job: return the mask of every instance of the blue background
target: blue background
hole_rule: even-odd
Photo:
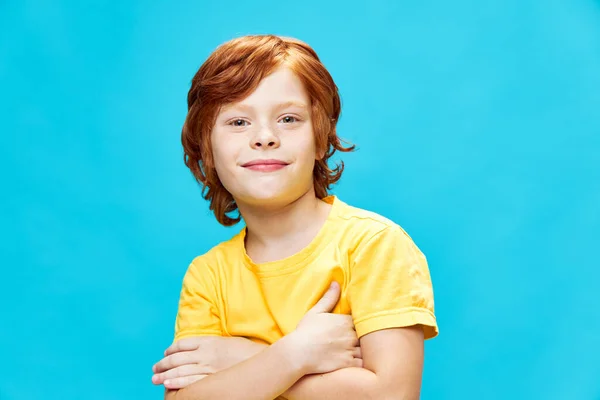
[[[272,33],[299,37],[314,47],[340,87],[344,107],[338,133],[359,145],[359,152],[343,156],[348,168],[335,192],[345,201],[383,214],[404,226],[429,258],[441,335],[427,344],[422,399],[600,399],[600,309],[598,252],[600,236],[600,1],[585,0],[436,1],[298,2],[21,1],[0,1],[0,167],[2,172],[0,264],[0,399],[159,399],[164,392],[151,384],[151,367],[171,340],[181,280],[190,260],[238,231],[218,226],[182,160],[180,130],[186,111],[186,95],[193,74],[217,44],[248,33]]]

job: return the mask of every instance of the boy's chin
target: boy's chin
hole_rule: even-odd
[[[298,196],[295,195],[286,191],[278,190],[263,190],[259,191],[257,190],[250,193],[242,199],[239,200],[254,207],[263,207],[267,208],[284,206],[296,200]]]
[[[257,193],[252,193],[247,200],[250,203],[256,206],[262,206],[260,205],[268,206],[268,205],[281,203],[286,201],[286,197],[284,193],[276,192],[261,192]]]

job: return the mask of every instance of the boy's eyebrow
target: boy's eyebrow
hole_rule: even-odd
[[[279,104],[275,106],[275,109],[281,109],[289,107],[293,107],[306,108],[304,109],[308,108],[307,105],[302,102],[296,101],[288,101]]]
[[[276,104],[274,107],[275,110],[278,110],[289,107],[293,107],[293,106],[301,108],[308,109],[307,105],[302,102],[298,101],[287,101],[282,103]],[[255,108],[251,106],[243,104],[235,104],[225,107],[223,111],[226,111],[231,109],[235,109],[251,111]]]

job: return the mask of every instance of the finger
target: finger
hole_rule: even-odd
[[[340,295],[340,287],[338,283],[333,281],[329,288],[321,298],[307,313],[308,314],[326,313],[331,312],[337,303],[339,299]]]
[[[178,352],[164,358],[154,365],[153,372],[158,373],[178,367],[182,365],[189,364],[193,363],[193,352],[188,351],[186,352]]]
[[[337,325],[341,328],[345,329],[347,334],[356,336],[356,331],[352,316],[343,314],[331,314],[327,317],[332,319],[330,321],[335,321]]]
[[[189,351],[196,350],[199,346],[199,337],[189,337],[177,341],[172,344],[165,350],[164,355],[167,356],[177,352],[185,351]]]
[[[164,386],[169,389],[181,389],[185,387],[190,385],[195,382],[206,377],[208,375],[192,375],[194,376],[189,376],[177,378],[170,379],[164,382]]]
[[[349,329],[355,330],[355,326],[354,324],[353,317],[350,315],[340,314],[340,318],[341,316],[343,319],[344,325]]]
[[[153,384],[163,384],[165,381],[170,379],[207,373],[208,371],[204,370],[199,364],[188,364],[182,366],[171,369],[164,372],[153,375],[152,380]]]
[[[362,359],[362,354],[360,346],[358,346],[354,348],[353,353],[353,357],[356,358]]]
[[[350,332],[352,333],[346,332],[345,340],[347,341],[349,347],[359,347],[360,345],[360,341],[354,331]]]
[[[359,358],[355,358],[352,363],[353,365],[351,366],[358,368],[363,368],[363,360]]]

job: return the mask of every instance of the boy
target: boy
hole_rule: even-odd
[[[220,224],[233,225],[243,219],[247,227],[228,241],[220,244],[192,261],[184,277],[177,317],[174,344],[165,351],[165,358],[154,366],[153,382],[167,387],[165,399],[273,399],[279,396],[289,399],[418,399],[420,390],[423,358],[423,340],[437,335],[432,287],[426,260],[409,236],[396,224],[376,214],[347,205],[327,191],[342,176],[343,164],[331,170],[327,162],[335,151],[351,151],[354,147],[344,147],[335,131],[341,108],[336,85],[312,48],[301,41],[269,35],[239,37],[219,47],[197,71],[188,95],[188,113],[182,133],[185,162],[204,189],[203,193]]]

